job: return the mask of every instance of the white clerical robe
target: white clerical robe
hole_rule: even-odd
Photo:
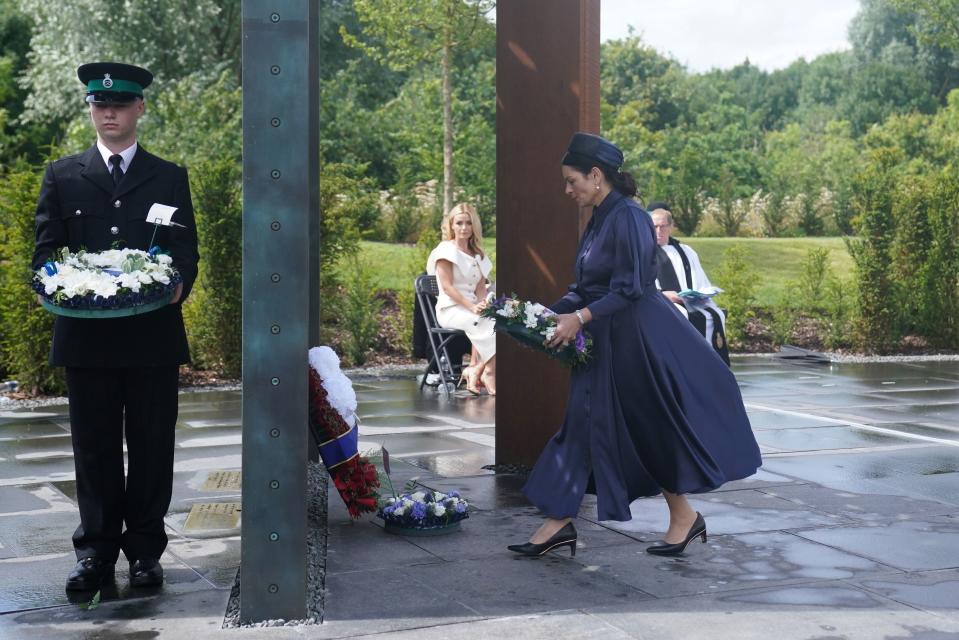
[[[690,264],[690,274],[693,282],[688,284],[682,259],[677,248],[670,244],[660,247],[669,258],[679,282],[687,288],[697,290],[702,290],[712,286],[702,267],[698,254],[688,245],[684,243],[680,245]],[[704,307],[708,307],[716,311],[725,329],[725,315],[712,299],[702,300],[690,300],[686,299],[685,304],[691,310],[700,310]],[[706,324],[706,331],[705,338],[712,344],[714,327],[712,315],[704,312]],[[656,282],[657,287],[661,289],[658,278]]]

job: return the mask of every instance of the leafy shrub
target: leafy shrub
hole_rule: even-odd
[[[952,349],[959,347],[959,256],[959,184],[959,167],[953,165],[940,175],[936,185],[933,200],[934,204],[929,213],[930,238],[926,264],[924,269],[925,279],[921,292],[923,313],[922,322],[924,333],[935,345]]]
[[[200,367],[218,369],[225,377],[240,378],[242,366],[242,206],[240,166],[229,157],[216,160],[202,161],[192,167],[191,178],[201,259],[197,281],[191,294],[184,306],[185,318],[190,337],[194,359]]]
[[[38,305],[29,284],[33,275],[30,263],[35,241],[34,217],[41,179],[39,171],[23,166],[6,171],[0,180],[0,361],[3,369],[18,380],[22,389],[32,394],[45,393],[59,394],[64,392],[65,386],[61,371],[47,365],[52,339],[54,316]]]
[[[327,163],[322,166],[320,179],[321,253],[321,282],[328,276],[334,276],[334,267],[342,257],[355,255],[358,250],[362,228],[372,228],[378,213],[379,193],[371,179],[365,177],[365,165],[353,165],[337,163]]]
[[[858,292],[856,339],[857,347],[883,353],[890,349],[895,339],[896,311],[896,299],[894,282],[892,276],[892,244],[895,231],[895,221],[893,215],[893,202],[895,183],[893,168],[896,163],[896,154],[890,149],[882,148],[873,151],[868,165],[853,180],[854,204],[859,237],[845,241],[855,264],[855,275]]]
[[[830,265],[829,249],[820,247],[807,250],[807,255],[802,265],[799,278],[795,284],[794,292],[799,308],[807,312],[815,313],[824,309],[826,305],[825,292],[827,282],[832,273]]]
[[[347,271],[341,276],[346,287],[342,299],[338,301],[340,322],[350,336],[347,342],[347,353],[353,365],[361,365],[366,362],[369,350],[375,343],[381,318],[382,301],[376,297],[372,282],[372,271],[369,265],[352,255],[341,267],[341,271]]]
[[[754,308],[756,303],[757,275],[755,268],[748,262],[746,249],[740,245],[735,245],[724,251],[723,260],[717,273],[717,281],[725,291],[717,297],[717,303],[726,310],[726,328],[727,340],[733,349],[741,347],[744,341],[748,321],[755,316]]]
[[[851,289],[851,283],[830,275],[824,286],[824,310],[820,319],[821,337],[825,348],[832,349],[847,347],[851,344],[850,329],[853,318],[853,311],[854,293]]]

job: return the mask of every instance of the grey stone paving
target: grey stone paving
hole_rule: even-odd
[[[195,505],[240,503],[239,488],[209,484],[216,473],[240,469],[240,392],[211,392],[183,395],[178,426],[174,496],[167,522],[171,541],[163,560],[169,581],[159,592],[131,590],[122,571],[98,607],[88,610],[69,600],[62,583],[74,561],[69,536],[78,521],[66,406],[0,411],[0,638],[354,638],[378,636],[401,639],[516,638],[782,638],[959,638],[959,362],[897,362],[814,365],[748,356],[733,361],[765,465],[755,476],[690,499],[709,524],[708,543],[694,542],[685,556],[671,559],[651,557],[643,549],[660,536],[667,512],[661,498],[642,499],[633,504],[631,522],[597,522],[593,501],[587,497],[577,524],[581,540],[575,558],[565,550],[534,561],[510,555],[504,545],[525,539],[541,520],[520,493],[524,478],[482,470],[493,462],[495,398],[457,395],[450,401],[416,388],[413,372],[354,377],[362,420],[360,449],[373,452],[384,446],[391,452],[396,489],[411,480],[442,490],[460,490],[475,508],[460,532],[444,537],[406,538],[386,534],[375,517],[352,522],[335,496],[330,503],[324,623],[290,628],[220,629],[240,558],[240,526],[226,516],[200,523],[190,517]]]

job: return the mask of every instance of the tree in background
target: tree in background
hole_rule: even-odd
[[[49,366],[48,361],[52,338],[54,316],[39,305],[29,285],[33,275],[30,263],[34,246],[34,216],[42,174],[38,169],[21,164],[0,174],[0,368],[17,378],[22,389],[30,393],[62,393],[65,389],[62,371]]]
[[[856,177],[854,183],[854,207],[857,213],[855,221],[859,237],[845,242],[855,263],[858,292],[858,324],[857,341],[860,348],[880,352],[887,352],[894,343],[897,318],[897,298],[892,266],[892,244],[895,233],[893,206],[896,183],[895,168],[900,159],[894,149],[882,148],[871,151],[869,163]]]
[[[197,281],[184,309],[194,360],[202,368],[217,370],[228,378],[239,378],[242,370],[242,214],[241,166],[233,157],[221,156],[195,163],[190,173],[191,189],[194,201],[198,237],[202,248]]]
[[[913,26],[912,31],[920,42],[959,52],[959,0],[890,0],[892,5],[901,11],[914,11],[919,19],[919,23]]]
[[[80,84],[73,81],[76,67],[82,62],[109,59],[127,60],[150,69],[156,76],[156,88],[150,91],[158,94],[175,85],[181,78],[203,70],[216,79],[225,66],[231,68],[238,78],[240,45],[240,4],[232,0],[74,0],[68,2],[48,2],[44,0],[19,0],[21,11],[33,18],[35,26],[30,42],[28,66],[19,77],[19,85],[27,95],[22,121],[44,123],[69,121],[81,113],[83,104]]]
[[[34,24],[32,18],[20,10],[16,0],[0,0],[0,165],[12,165],[18,158],[30,162],[39,162],[45,157],[49,146],[57,138],[56,127],[33,124],[27,125],[20,122],[20,116],[24,108],[25,94],[18,85],[18,76],[26,66]]]
[[[441,93],[443,136],[443,211],[452,209],[454,188],[453,160],[454,154],[453,89],[452,75],[454,50],[463,47],[468,48],[487,24],[485,16],[494,6],[493,0],[354,0],[354,8],[365,33],[374,39],[374,43],[362,40],[355,34],[351,34],[344,28],[341,32],[346,43],[362,49],[375,58],[398,70],[407,70],[438,61],[441,69]]]

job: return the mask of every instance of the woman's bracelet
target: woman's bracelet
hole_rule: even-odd
[[[581,326],[585,326],[586,322],[582,313],[581,310],[577,310],[576,309],[575,314],[579,321],[581,325]]]

